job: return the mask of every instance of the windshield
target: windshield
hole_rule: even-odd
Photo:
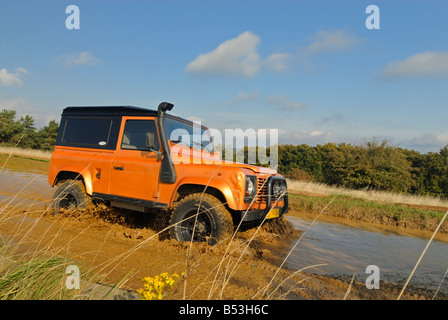
[[[214,144],[209,131],[206,127],[202,127],[199,123],[194,123],[181,121],[176,119],[167,117],[164,121],[164,124],[166,135],[170,142],[185,145],[189,147],[199,149],[206,150],[210,152],[215,152]]]

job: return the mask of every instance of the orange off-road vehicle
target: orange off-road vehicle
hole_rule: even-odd
[[[56,214],[61,209],[88,207],[97,202],[103,202],[110,206],[147,213],[167,214],[172,225],[171,236],[180,241],[208,241],[214,243],[226,237],[233,232],[234,226],[240,223],[280,217],[288,210],[287,186],[285,179],[274,170],[250,165],[221,161],[219,153],[215,149],[207,128],[187,120],[167,114],[174,107],[165,101],[158,106],[158,111],[128,106],[106,107],[67,107],[63,111],[55,147],[51,160],[48,181],[55,189],[52,206]]]

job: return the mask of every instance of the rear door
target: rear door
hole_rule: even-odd
[[[138,117],[123,117],[121,135],[119,139],[115,155],[112,161],[111,172],[111,176],[109,188],[109,194],[115,196],[152,201],[157,201],[158,197],[158,185],[160,166],[159,157],[157,153],[150,151],[146,148],[146,132],[152,132],[156,134],[156,150],[160,150],[160,144],[155,119],[151,119]]]

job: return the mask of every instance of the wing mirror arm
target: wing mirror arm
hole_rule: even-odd
[[[156,138],[155,133],[151,132],[146,132],[146,146],[151,152],[155,152],[158,156],[158,161],[161,161],[162,157],[162,152],[160,152],[154,149],[156,144]]]

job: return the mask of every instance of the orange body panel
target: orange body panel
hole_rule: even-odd
[[[160,166],[160,162],[156,153],[148,151],[132,150],[122,149],[122,143],[123,135],[120,134],[116,151],[112,163],[112,168],[110,178],[109,188],[107,194],[116,195],[132,198],[142,199],[152,201],[158,200],[153,196],[155,196],[158,190],[158,181]],[[154,120],[153,118],[131,117],[123,117],[120,133],[124,131],[126,120]]]
[[[86,192],[91,195],[93,192],[108,193],[111,167],[112,160],[115,152],[107,150],[84,149],[56,146],[51,158],[48,182],[53,186],[56,182],[57,175],[62,172],[73,172],[82,176],[84,180],[86,188]]]

